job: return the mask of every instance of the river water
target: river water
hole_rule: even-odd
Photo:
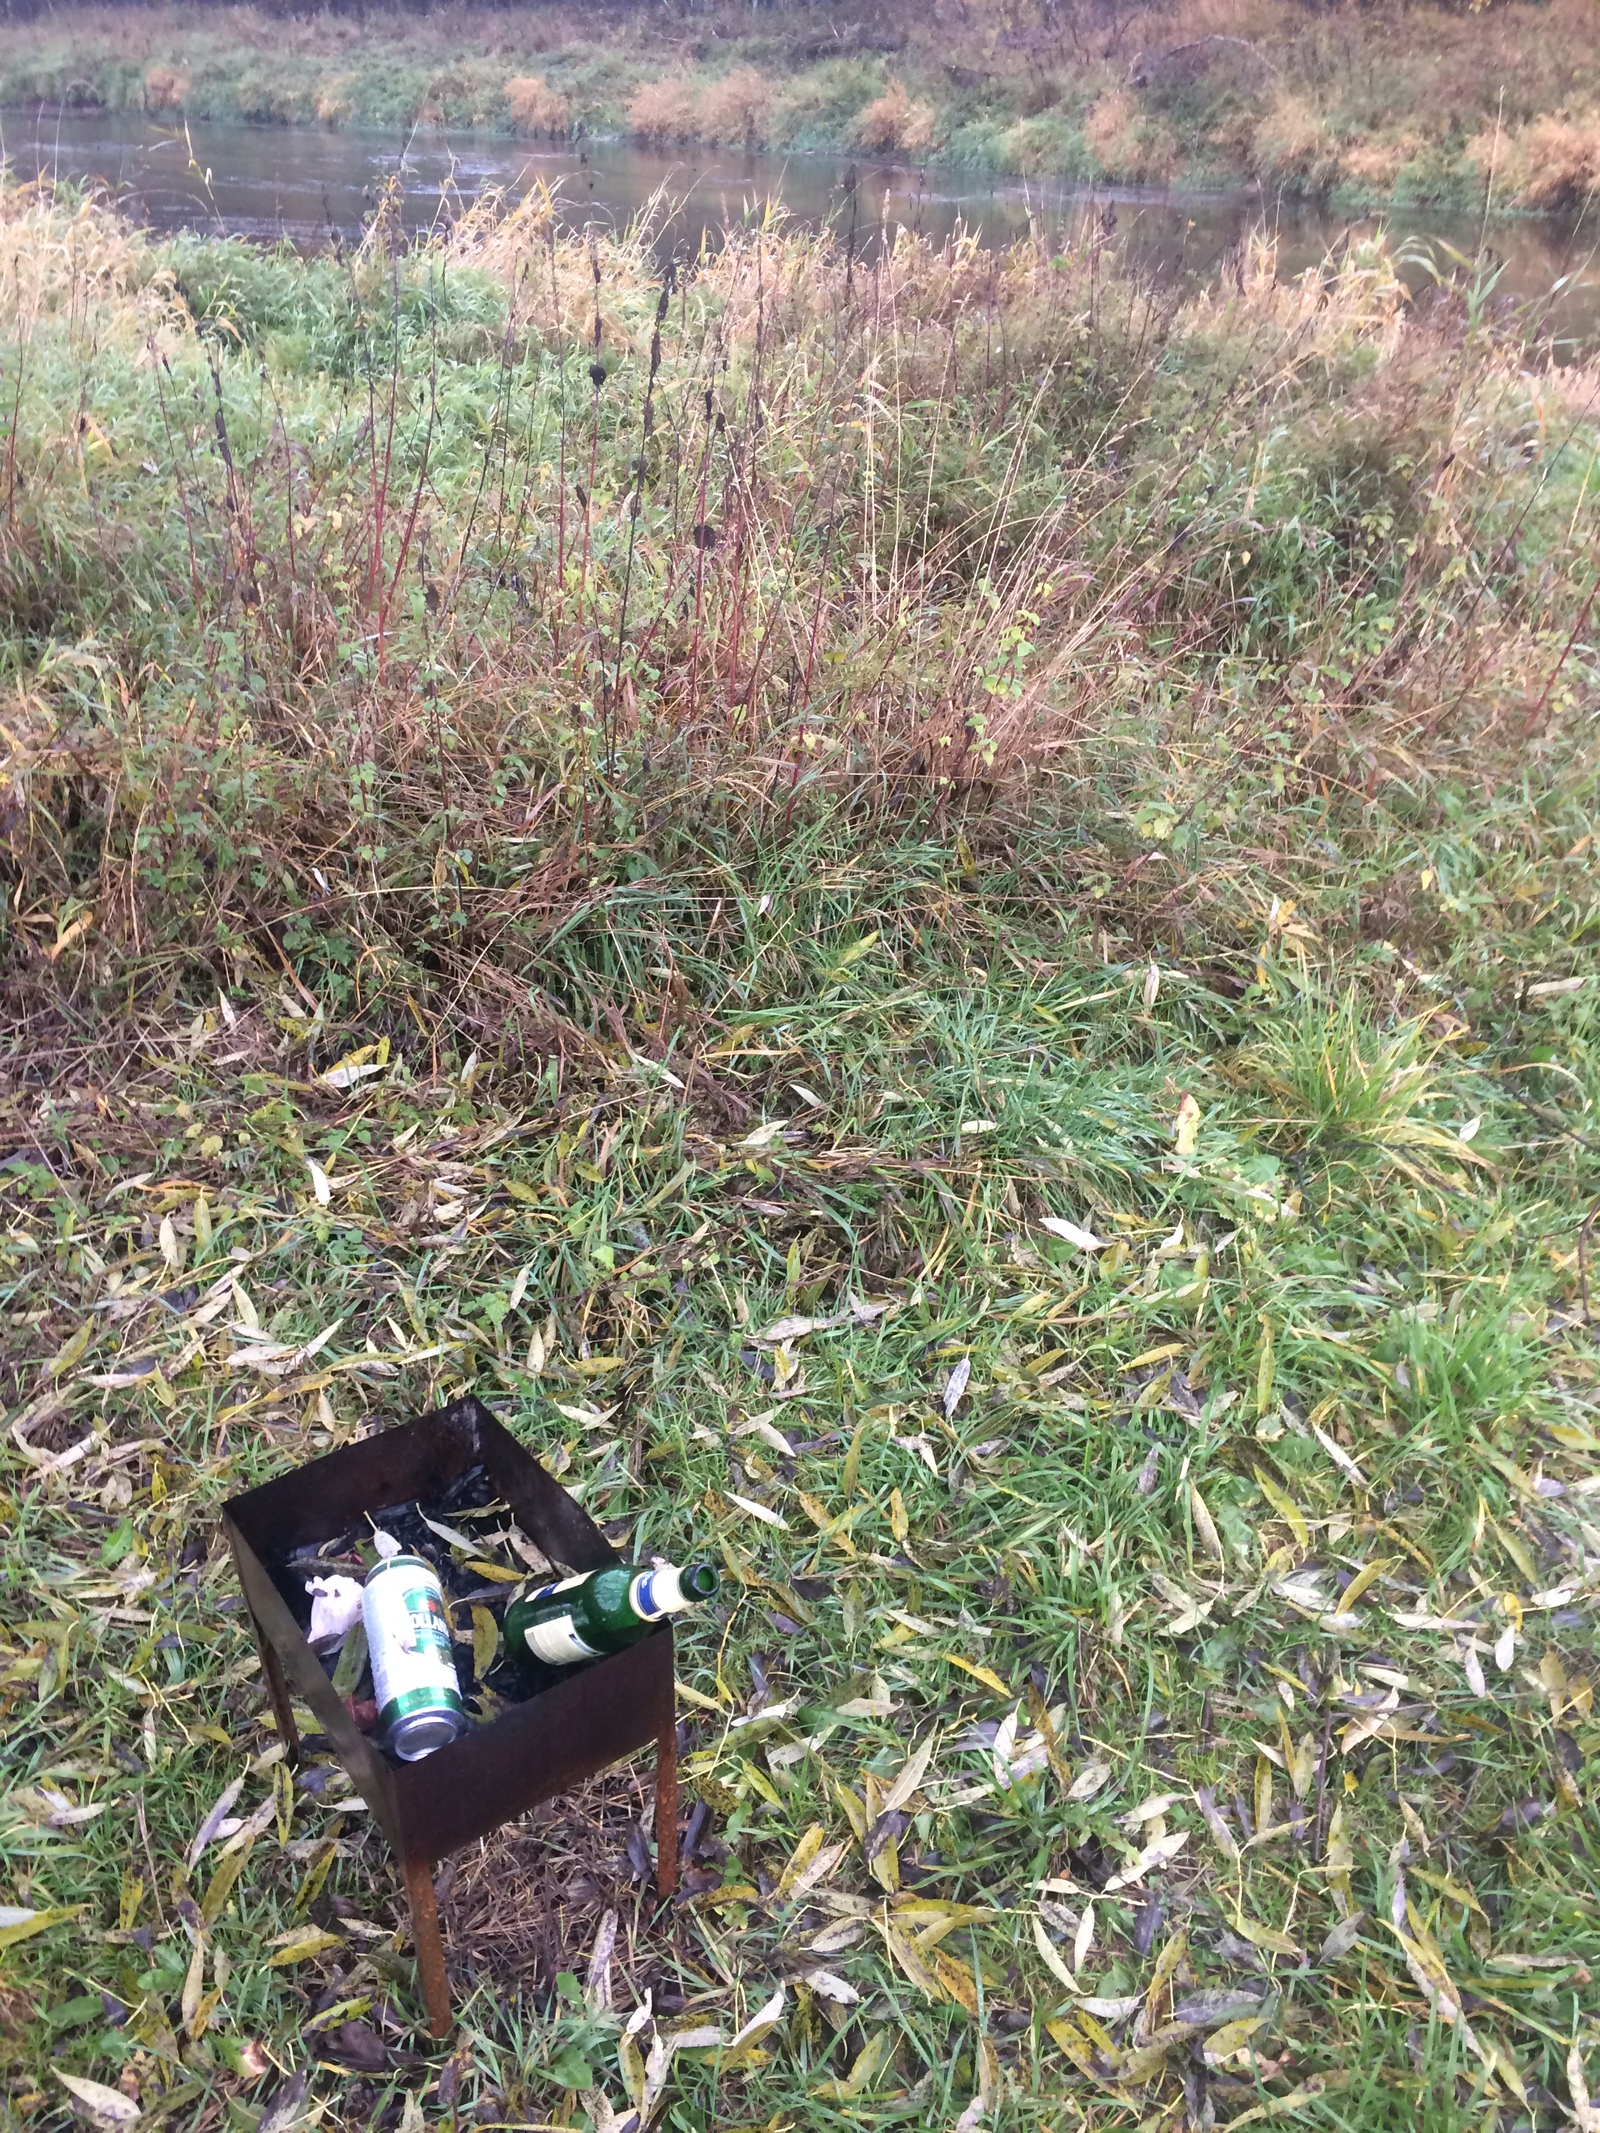
[[[995,179],[940,168],[895,167],[824,156],[778,156],[707,150],[656,152],[628,144],[536,145],[487,134],[418,132],[403,140],[359,132],[194,122],[185,130],[130,113],[61,114],[0,111],[0,158],[24,179],[49,174],[99,181],[149,226],[207,228],[315,248],[355,234],[382,188],[399,174],[407,224],[418,231],[492,187],[518,197],[540,181],[554,187],[566,223],[626,222],[659,197],[662,246],[692,249],[777,203],[804,224],[830,221],[867,257],[887,229],[906,225],[939,240],[963,225],[993,245],[1026,233],[1030,222],[1066,241],[1094,217],[1106,222],[1139,265],[1160,274],[1217,274],[1251,227],[1266,224],[1278,233],[1280,270],[1288,275],[1317,262],[1344,233],[1377,227],[1377,218],[1352,218],[1253,192],[1197,196]],[[1531,220],[1499,220],[1484,230],[1476,220],[1416,209],[1382,217],[1393,239],[1415,255],[1406,275],[1419,288],[1431,278],[1420,259],[1484,253],[1497,276],[1494,299],[1522,306],[1568,350],[1600,342],[1600,274],[1589,225]]]

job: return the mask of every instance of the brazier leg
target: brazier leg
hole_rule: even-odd
[[[416,1954],[431,2035],[442,2040],[451,2030],[451,1998],[441,1938],[431,1863],[425,1860],[406,1858],[403,1865]]]
[[[678,1881],[678,1799],[676,1726],[670,1723],[658,1737],[656,1788],[657,1882],[658,1894],[664,1901],[675,1893]]]
[[[279,1656],[259,1627],[252,1622],[278,1735],[290,1762],[299,1759],[300,1740],[293,1714],[292,1701]]]

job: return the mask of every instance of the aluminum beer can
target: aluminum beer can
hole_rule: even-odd
[[[457,1738],[467,1726],[453,1655],[453,1642],[439,1578],[431,1566],[419,1556],[399,1554],[380,1561],[365,1580],[363,1614],[378,1713],[378,1727],[391,1751],[404,1761],[418,1760]]]

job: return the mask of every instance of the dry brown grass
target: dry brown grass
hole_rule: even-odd
[[[341,126],[349,123],[354,114],[354,105],[347,78],[340,77],[319,87],[314,98],[314,108],[318,122],[331,126]]]
[[[1282,27],[1283,11],[1277,0],[1156,0],[1132,12],[1132,20],[1122,39],[1132,49],[1169,50],[1209,37],[1229,37],[1257,41],[1271,36]],[[1106,26],[1114,30],[1114,21]]]
[[[1324,118],[1305,97],[1291,92],[1280,92],[1255,128],[1251,154],[1256,172],[1265,179],[1292,182],[1311,191],[1331,185],[1340,170],[1337,146]]]
[[[1600,113],[1592,111],[1573,117],[1545,115],[1516,130],[1487,129],[1468,142],[1467,154],[1483,173],[1501,203],[1544,213],[1583,207],[1600,188]]]
[[[674,143],[695,139],[698,128],[697,100],[693,84],[683,75],[674,75],[656,81],[641,84],[631,99],[628,116],[630,130],[638,140],[653,143]]]
[[[507,1824],[451,1860],[437,1879],[448,1957],[463,1977],[484,1977],[531,1992],[550,1992],[561,1970],[583,1975],[605,1914],[615,1912],[619,1928],[611,1968],[616,2003],[637,2002],[651,1983],[659,1986],[660,1958],[640,1928],[654,1910],[654,1887],[629,1867],[628,1840],[654,1805],[650,1774],[625,1764]]]
[[[149,335],[156,355],[168,352],[181,311],[174,307],[172,277],[165,269],[152,272],[147,240],[100,204],[86,200],[70,210],[59,207],[47,185],[0,189],[0,331],[24,345],[45,321],[63,318],[91,329],[97,346],[137,346]]]
[[[776,86],[757,69],[746,65],[707,87],[700,97],[698,112],[698,136],[709,142],[754,148],[762,145],[772,115],[779,101]]]
[[[179,68],[158,64],[149,68],[144,77],[144,97],[146,109],[153,111],[176,108],[182,105],[190,89],[190,77]]]
[[[564,136],[571,132],[573,111],[567,98],[551,89],[540,75],[517,75],[506,82],[504,92],[505,105],[513,123],[520,132],[537,135]]]
[[[884,94],[870,102],[859,115],[854,136],[856,146],[868,153],[891,154],[921,154],[934,144],[936,118],[932,106],[912,98],[901,80],[891,79]]]
[[[1174,175],[1180,160],[1179,146],[1169,127],[1159,117],[1147,112],[1128,88],[1116,87],[1095,101],[1084,118],[1084,131],[1090,147],[1106,176],[1139,183],[1165,183]]]
[[[1403,135],[1398,138],[1371,139],[1342,145],[1339,151],[1341,174],[1349,180],[1374,192],[1385,193],[1391,191],[1402,170],[1418,154],[1421,143],[1415,135]]]
[[[1425,350],[1424,363],[1434,362],[1437,352],[1411,312],[1406,288],[1385,245],[1370,241],[1349,245],[1334,271],[1312,270],[1289,279],[1280,277],[1277,239],[1259,231],[1245,244],[1232,288],[1219,283],[1196,294],[1186,320],[1199,339],[1228,324],[1236,332],[1275,337],[1297,370],[1337,360],[1359,346],[1376,362],[1375,377],[1386,376],[1410,333],[1412,345]]]

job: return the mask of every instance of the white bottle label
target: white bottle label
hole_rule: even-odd
[[[572,1615],[565,1615],[531,1626],[525,1633],[525,1644],[534,1655],[549,1665],[563,1666],[600,1656],[599,1652],[589,1645],[577,1634]],[[575,1584],[580,1580],[566,1581]]]

